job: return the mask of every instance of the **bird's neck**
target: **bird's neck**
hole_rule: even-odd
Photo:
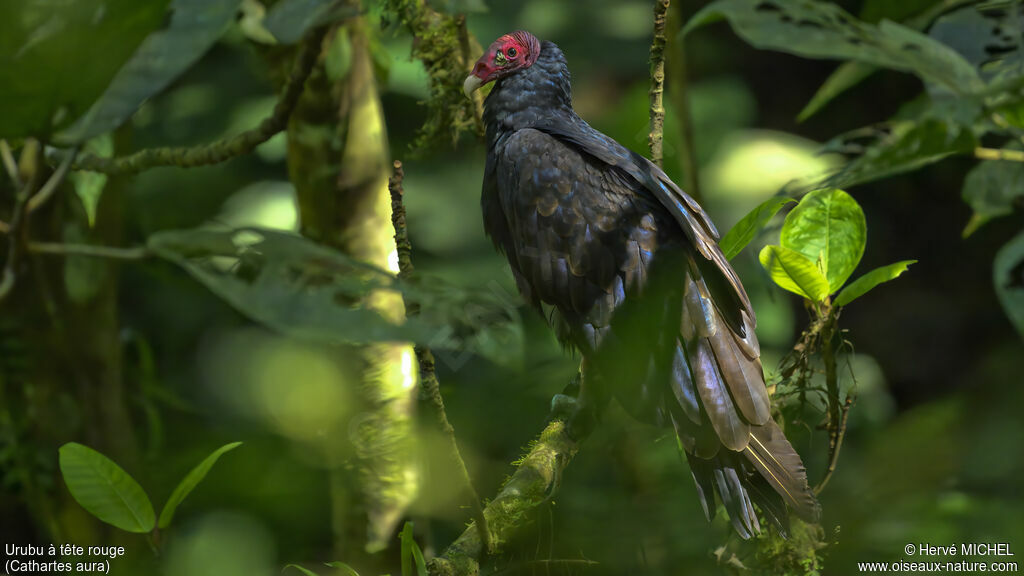
[[[535,125],[553,115],[574,115],[569,74],[564,56],[557,46],[549,42],[543,42],[540,56],[533,65],[512,75],[497,81],[485,101],[484,114],[488,144],[493,147],[505,134]]]

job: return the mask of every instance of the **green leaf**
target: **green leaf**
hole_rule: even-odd
[[[964,232],[965,238],[988,220],[1013,213],[1015,207],[1024,209],[1024,163],[1008,161],[991,160],[979,162],[966,176],[962,192],[963,199],[974,211],[970,226]]]
[[[938,85],[955,94],[968,94],[980,92],[985,87],[976,70],[955,51],[921,33],[889,21],[884,21],[876,26],[856,19],[832,3],[807,0],[716,0],[696,14],[685,26],[683,35],[708,23],[726,18],[737,34],[756,48],[777,50],[808,58],[852,60],[885,68],[913,73],[928,83]]]
[[[896,120],[885,125],[857,130],[837,137],[823,146],[823,152],[854,151],[857,155],[835,174],[820,183],[824,186],[846,188],[918,169],[953,155],[969,153],[978,145],[978,141],[972,132],[954,123],[936,118],[922,118],[911,120]]]
[[[945,0],[864,0],[859,17],[864,21],[874,23],[885,19],[895,21],[902,21],[938,4],[947,2]]]
[[[787,197],[772,197],[765,201],[745,216],[724,235],[718,244],[726,258],[730,260],[736,256],[775,215],[784,205],[797,200]]]
[[[206,476],[217,461],[222,455],[240,446],[243,442],[234,442],[222,446],[209,455],[186,475],[171,494],[160,515],[158,524],[161,529],[166,528],[172,521],[177,508],[182,502]]]
[[[433,278],[420,277],[414,281],[402,282],[389,272],[354,260],[337,251],[290,233],[265,229],[247,228],[236,230],[185,230],[160,232],[150,237],[147,245],[154,254],[176,264],[241,313],[273,329],[290,336],[327,343],[350,342],[354,343],[410,341],[432,346],[439,361],[463,362],[469,353],[478,354],[503,365],[515,365],[521,360],[523,339],[517,311],[518,297],[504,292],[493,282],[487,292],[470,292]],[[395,318],[401,309],[398,303],[387,314],[361,305],[371,296],[386,292],[401,292],[407,304],[418,304],[422,311],[417,317],[405,319]]]
[[[3,0],[0,6],[0,137],[9,139],[30,136],[46,136],[80,116],[102,93],[122,65],[150,32],[159,26],[166,12],[167,0],[82,0],[55,2],[51,0]]]
[[[822,301],[829,295],[829,287],[828,282],[815,263],[802,254],[783,246],[771,245],[763,248],[759,255],[759,259],[762,265],[769,273],[773,281],[782,288],[798,295],[816,302]]]
[[[826,80],[801,111],[797,118],[797,122],[803,122],[815,114],[840,94],[858,84],[878,70],[876,66],[862,62],[853,61],[844,63],[837,68]]]
[[[989,2],[963,8],[946,14],[937,19],[929,31],[930,37],[949,46],[963,56],[965,60],[978,69],[982,77],[989,81],[1021,76],[1024,59],[1022,48],[1022,29],[1021,20],[1024,16],[1024,7],[1020,2],[1006,3],[993,3]]]
[[[812,192],[804,197],[798,205],[787,216],[781,232],[780,242],[782,246],[798,252],[819,265],[828,282],[828,294],[834,293],[844,284],[858,264],[863,254],[866,243],[866,221],[859,204],[846,192],[835,188]]]
[[[996,255],[994,263],[993,276],[996,293],[1007,315],[1020,334],[1024,338],[1024,231],[1015,237],[1000,249]]]
[[[339,561],[333,561],[325,563],[326,566],[331,567],[336,569],[345,576],[359,576],[358,572],[349,565]]]
[[[285,566],[285,569],[290,568],[296,569],[306,576],[319,576],[318,574],[300,565],[296,564],[289,564]]]
[[[57,140],[66,144],[81,142],[116,128],[125,122],[145,100],[160,92],[194,64],[220,37],[237,12],[241,0],[171,0],[172,15],[169,26],[151,34],[142,44],[128,62],[122,67],[99,100],[69,128],[57,135]]]
[[[298,42],[308,29],[341,20],[358,14],[359,5],[337,0],[282,0],[273,5],[263,22],[264,27],[282,44],[292,44]]]
[[[87,511],[100,520],[128,532],[147,533],[153,530],[155,523],[155,514],[150,500],[136,481],[118,465],[102,454],[86,446],[73,442],[63,445],[59,450],[59,466],[66,485],[74,499]]]
[[[401,544],[401,563],[403,576],[414,576],[413,568],[415,565],[415,576],[429,576],[421,549],[415,541],[413,533],[413,522],[406,522],[400,534]]]
[[[916,260],[906,260],[877,268],[858,278],[843,289],[834,301],[835,306],[844,306],[848,304],[871,290],[879,284],[890,281],[898,277],[908,269],[909,265],[916,263]]]

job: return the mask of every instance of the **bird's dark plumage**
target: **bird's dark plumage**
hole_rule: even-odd
[[[787,506],[807,520],[816,520],[820,512],[799,457],[771,417],[754,328],[755,316],[740,280],[717,246],[718,233],[704,211],[654,164],[592,128],[572,110],[569,72],[562,51],[552,42],[539,43],[526,32],[518,32],[496,40],[467,80],[467,91],[487,81],[496,80],[484,108],[488,150],[482,196],[485,229],[507,258],[524,298],[551,318],[561,340],[580,349],[586,363],[605,367],[597,376],[632,413],[672,425],[687,455],[706,514],[711,517],[717,492],[739,534],[745,538],[760,530],[754,504],[784,533],[787,525]]]

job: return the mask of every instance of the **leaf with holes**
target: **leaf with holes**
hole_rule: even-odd
[[[745,216],[724,235],[718,244],[726,258],[731,260],[748,244],[752,241],[755,236],[786,204],[797,201],[788,197],[774,197],[765,201]]]
[[[828,282],[828,294],[834,293],[844,284],[858,264],[863,254],[866,243],[866,224],[865,217],[858,203],[847,193],[838,189],[827,189],[813,192],[805,196],[787,216],[782,228],[780,242],[782,246],[800,253],[819,266]]]
[[[895,279],[908,269],[909,265],[916,263],[916,260],[906,260],[877,268],[860,277],[848,285],[839,293],[834,302],[835,306],[844,306],[865,294],[880,284]]]
[[[803,297],[816,302],[824,301],[829,293],[829,285],[827,280],[815,263],[802,254],[783,246],[771,245],[763,248],[759,255],[760,262],[775,283],[782,288]]]
[[[160,92],[194,64],[220,37],[237,12],[241,0],[172,0],[171,8],[172,14],[169,26],[150,35],[121,69],[98,101],[69,128],[56,136],[58,141],[67,144],[81,142],[116,128],[125,122],[145,100]]]
[[[991,82],[1002,81],[1021,76],[1024,71],[1024,53],[1022,43],[1024,7],[1020,2],[998,4],[984,3],[950,12],[938,18],[929,31],[930,37],[949,46],[963,56],[965,60],[978,69],[982,77]]]
[[[993,278],[996,292],[1005,312],[1019,333],[1024,337],[1024,231],[1015,237],[999,250],[994,261]]]
[[[716,0],[696,14],[686,25],[683,34],[714,21],[727,19],[738,35],[756,48],[777,50],[809,58],[852,60],[885,68],[913,73],[928,83],[940,86],[954,94],[975,94],[985,87],[976,70],[955,51],[921,33],[889,21],[874,25],[860,21],[832,3],[809,0]]]
[[[59,450],[59,466],[65,482],[73,498],[87,511],[100,520],[128,532],[147,533],[153,530],[155,523],[155,514],[150,500],[136,481],[118,465],[102,454],[86,446],[74,442],[63,445]]]
[[[5,0],[0,3],[0,123],[0,138],[35,136],[45,137],[79,117],[101,95],[124,62],[129,58],[150,31],[159,26],[166,13],[167,0],[83,0],[55,3],[50,0]]]
[[[222,455],[240,446],[242,442],[235,442],[224,445],[209,455],[186,475],[172,493],[160,514],[158,525],[161,529],[166,528],[172,520],[178,507],[184,500],[206,476]]]

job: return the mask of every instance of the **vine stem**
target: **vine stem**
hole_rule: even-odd
[[[848,394],[844,403],[840,405],[837,363],[834,342],[837,330],[838,316],[838,310],[826,302],[818,312],[823,321],[821,331],[821,352],[825,370],[826,388],[828,407],[829,459],[825,474],[814,490],[816,494],[820,493],[830,480],[836,468],[839,454],[845,434],[849,410],[852,403],[852,397]]]
[[[438,426],[448,441],[448,456],[456,468],[463,482],[465,491],[470,495],[476,529],[483,551],[491,551],[491,541],[487,520],[479,497],[474,487],[459,448],[454,429],[448,420],[435,369],[435,360],[429,347],[419,345],[414,347],[420,369],[420,384],[425,397],[434,414]],[[408,236],[404,203],[404,171],[401,162],[396,160],[394,164],[394,172],[388,183],[392,206],[392,222],[394,227],[396,248],[398,254],[399,270],[398,277],[406,281],[414,275],[414,267],[412,261],[412,246]],[[406,317],[416,316],[419,312],[418,304],[406,303]]]
[[[662,168],[663,162],[664,121],[665,111],[663,102],[665,73],[665,48],[667,43],[665,33],[667,16],[670,0],[656,0],[654,7],[654,26],[653,37],[650,52],[651,84],[649,93],[650,97],[650,131],[648,139],[652,162]]]
[[[106,158],[93,155],[83,155],[72,165],[72,169],[99,172],[111,175],[137,173],[150,168],[162,166],[174,166],[187,168],[219,163],[248,153],[274,136],[284,130],[320,54],[323,39],[328,29],[323,26],[311,31],[301,45],[283,89],[282,94],[271,115],[263,120],[257,127],[232,137],[193,147],[172,147],[145,149],[124,157]]]

